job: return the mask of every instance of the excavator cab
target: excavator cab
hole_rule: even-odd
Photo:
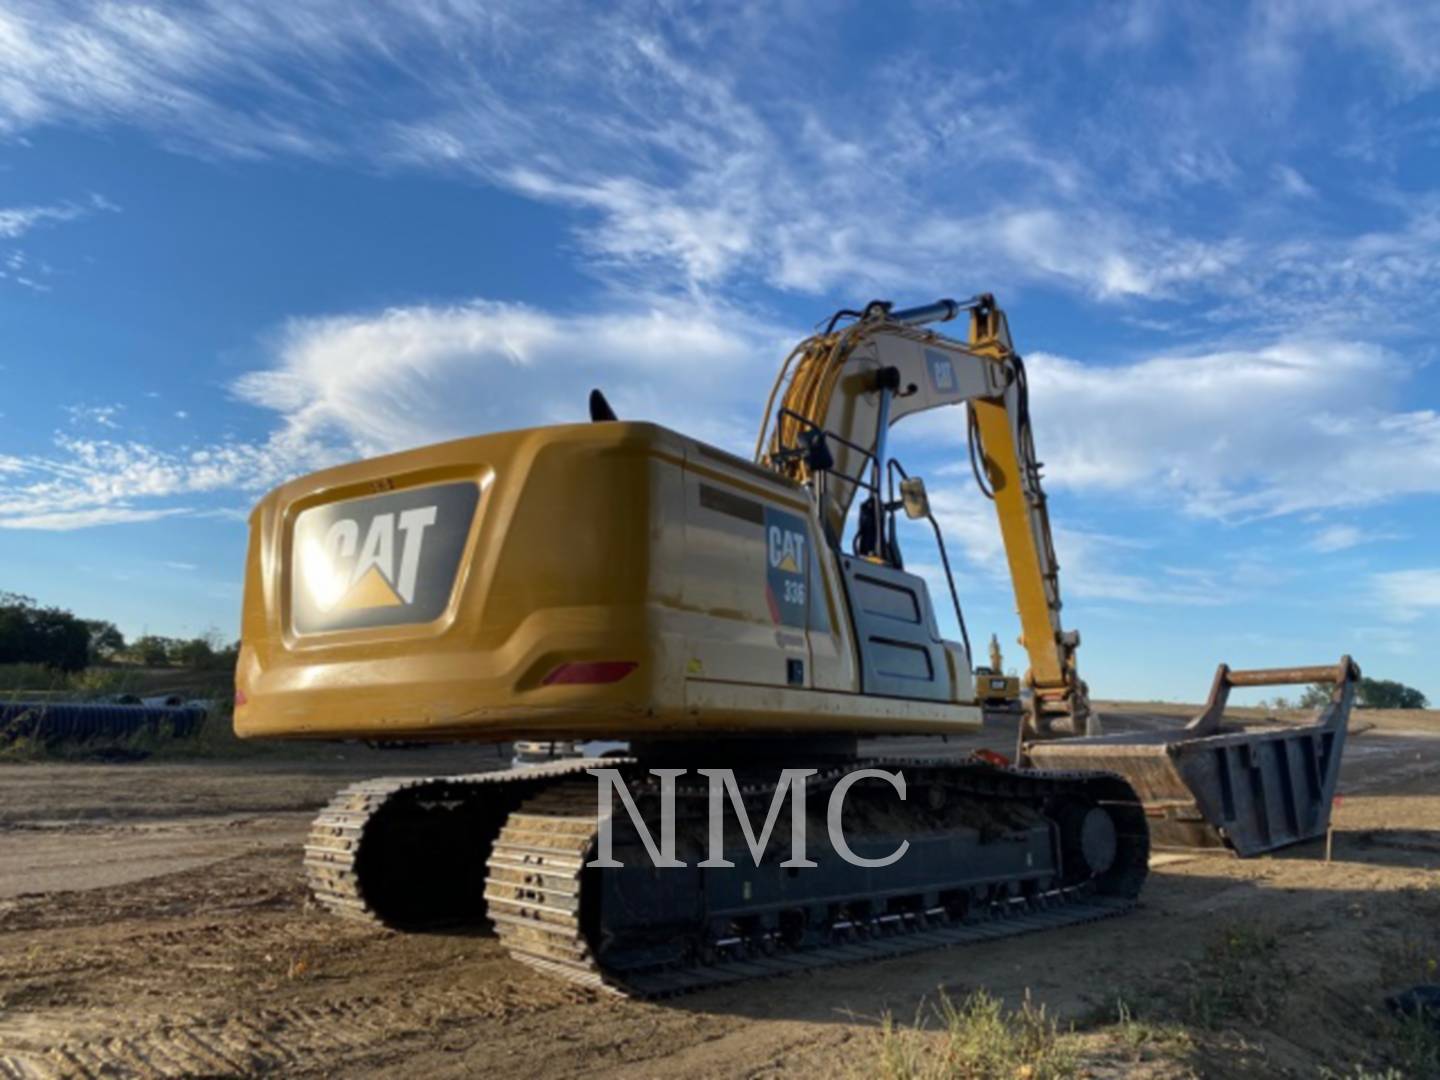
[[[942,532],[930,508],[923,480],[909,475],[896,457],[886,457],[885,440],[870,448],[782,407],[782,416],[790,418],[792,444],[777,446],[771,459],[777,463],[803,462],[808,473],[807,484],[822,507],[828,491],[852,491],[854,506],[848,553],[842,542],[845,528],[826,532],[834,557],[838,560],[859,655],[862,693],[943,701],[967,701],[973,688],[973,655]],[[896,523],[902,514],[908,519],[929,521],[941,559],[962,642],[942,638],[925,579],[906,571]],[[899,372],[893,367],[879,369],[874,383],[887,398],[900,384]],[[832,445],[844,448],[854,463],[849,471],[838,471]]]

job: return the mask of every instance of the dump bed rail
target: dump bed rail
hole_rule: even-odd
[[[1220,664],[1205,708],[1182,729],[1069,738],[1024,746],[1028,761],[1045,769],[1101,769],[1120,773],[1136,788],[1150,818],[1154,847],[1228,848],[1246,857],[1323,835],[1328,827],[1348,723],[1360,671],[1347,655],[1331,666],[1236,670]],[[1271,729],[1244,729],[1223,725],[1223,716],[1231,688],[1330,682],[1331,698],[1313,724]]]

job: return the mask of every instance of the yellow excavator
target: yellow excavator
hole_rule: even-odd
[[[997,635],[992,633],[989,646],[989,662],[987,666],[976,666],[974,670],[977,700],[988,713],[1015,713],[1021,710],[1020,680],[1016,676],[1005,674],[1003,656]]]
[[[1093,920],[1131,907],[1146,877],[1152,825],[1199,820],[1223,844],[1234,829],[1197,796],[1172,798],[1154,779],[1182,738],[1143,744],[1101,732],[1075,664],[1079,635],[1062,627],[1058,571],[1033,438],[1025,367],[992,296],[899,310],[884,301],[840,312],[788,356],[772,388],[751,461],[654,424],[618,420],[600,391],[591,392],[590,422],[494,433],[341,466],[290,482],[265,496],[251,516],[234,726],[241,737],[495,742],[517,740],[619,746],[621,751],[484,774],[367,780],[341,791],[314,822],[304,858],[310,887],[332,912],[399,928],[487,920],[518,959],[562,978],[641,996]],[[982,719],[962,605],[924,484],[889,451],[890,428],[912,413],[962,405],[976,482],[995,504],[1030,664],[1016,765],[956,750]],[[932,527],[960,640],[943,638],[925,580],[906,569],[897,523],[904,517]],[[1295,753],[1298,785],[1333,776],[1339,744]],[[810,859],[785,859],[777,819],[787,795],[793,804],[790,840],[807,839]],[[1320,674],[1337,682],[1335,709],[1347,712],[1354,674],[1347,662]],[[1076,744],[1062,771],[1040,769],[1046,746]],[[612,814],[591,770],[607,770],[624,808]],[[963,342],[934,329],[964,315],[970,327]],[[1204,735],[1218,738],[1221,703]]]

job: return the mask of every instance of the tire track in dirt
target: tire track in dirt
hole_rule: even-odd
[[[519,1003],[474,990],[424,990],[399,996],[369,996],[246,1011],[226,1017],[186,1015],[161,1016],[137,1034],[85,1041],[69,1040],[63,1028],[54,1029],[55,1044],[46,1050],[22,1051],[0,1047],[0,1080],[85,1080],[104,1077],[167,1078],[202,1076],[247,1076],[270,1071],[289,1076],[333,1069],[337,1058],[352,1059],[395,1039],[458,1024],[548,1009],[591,999],[585,991],[567,988],[554,994]]]

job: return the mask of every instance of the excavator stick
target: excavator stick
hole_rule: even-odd
[[[1182,729],[1067,738],[1025,745],[1025,755],[1034,766],[1049,770],[1106,770],[1123,776],[1138,792],[1149,820],[1154,848],[1228,848],[1244,858],[1324,835],[1328,827],[1349,718],[1361,672],[1347,655],[1337,665],[1280,669],[1234,670],[1220,664],[1205,709]],[[1279,729],[1246,729],[1222,723],[1230,688],[1314,683],[1332,683],[1331,699],[1313,724]]]

